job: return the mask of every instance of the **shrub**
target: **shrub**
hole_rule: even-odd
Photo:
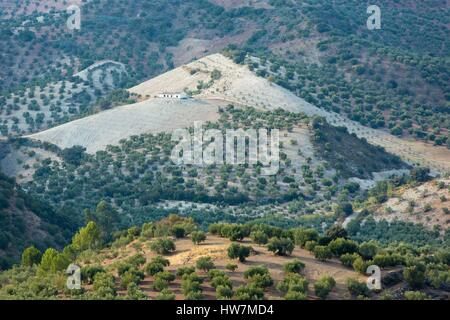
[[[209,229],[209,232],[213,234],[218,234],[223,237],[229,238],[232,241],[239,241],[250,234],[249,230],[250,232],[249,226],[244,225],[230,224],[219,224],[215,225],[211,225]]]
[[[370,242],[365,242],[360,245],[359,248],[359,252],[362,257],[366,260],[371,259],[376,255],[379,249],[377,243],[373,241],[368,241]]]
[[[328,245],[328,246],[333,255],[339,257],[344,254],[349,253],[353,253],[358,251],[358,244],[354,241],[341,238],[339,238],[332,240]]]
[[[186,234],[186,232],[185,228],[181,225],[173,225],[170,231],[171,235],[177,238],[184,238]]]
[[[132,239],[133,239],[139,236],[141,232],[141,229],[135,226],[131,227],[127,230],[127,236]]]
[[[303,277],[297,274],[287,274],[284,279],[277,284],[276,289],[285,294],[290,291],[297,292],[306,293],[308,289],[308,281]]]
[[[224,286],[232,288],[232,283],[228,276],[217,276],[219,277],[214,277],[211,281],[211,285],[213,288],[217,288],[219,286]]]
[[[126,298],[132,300],[148,300],[148,298],[140,289],[138,285],[134,283],[130,283],[127,288],[127,294]]]
[[[252,249],[251,247],[242,245],[236,243],[232,243],[227,250],[228,256],[231,259],[239,259],[240,262],[244,262],[248,256],[249,256]]]
[[[307,241],[305,244],[304,248],[308,251],[310,252],[314,252],[315,247],[317,246],[317,242],[315,241]]]
[[[273,281],[269,273],[266,274],[257,274],[249,278],[248,279],[248,283],[253,285],[257,287],[264,288],[269,287],[273,285]]]
[[[427,300],[431,299],[424,293],[419,291],[405,291],[404,294],[405,299],[408,300]]]
[[[198,245],[199,244],[202,242],[204,242],[206,239],[206,234],[204,232],[200,231],[195,231],[191,233],[191,238],[193,243]]]
[[[346,239],[348,236],[346,229],[345,229],[339,225],[333,225],[332,227],[327,230],[325,234],[328,239],[329,237],[330,241],[338,238],[342,238]]]
[[[368,267],[368,266],[372,264],[372,262],[370,261],[364,261],[361,257],[357,257],[359,258],[356,258],[352,265],[354,270],[362,274],[365,274]]]
[[[284,299],[287,300],[306,300],[307,298],[307,297],[306,293],[294,291],[289,291],[284,295]]]
[[[325,261],[329,259],[331,259],[332,255],[330,250],[327,246],[323,246],[317,245],[314,249],[314,254],[315,258],[321,261]]]
[[[399,254],[384,254],[378,253],[373,257],[372,261],[374,265],[378,265],[380,268],[392,266],[403,265],[405,262],[405,258]]]
[[[266,233],[260,230],[256,230],[258,231],[253,231],[250,235],[250,236],[255,243],[262,245],[266,244],[268,241],[268,237]]]
[[[238,300],[263,300],[264,298],[264,292],[262,288],[249,284],[250,285],[244,285],[237,288],[235,294],[235,298]]]
[[[353,212],[353,208],[351,203],[345,202],[346,203],[339,204],[336,209],[335,212],[336,215],[341,216],[350,216]]]
[[[203,299],[203,295],[201,291],[189,291],[185,296],[186,300],[201,300]]]
[[[121,276],[121,284],[122,288],[127,288],[129,284],[134,283],[139,286],[140,282],[144,279],[144,274],[141,270],[131,269],[127,271]]]
[[[403,275],[409,286],[414,289],[419,288],[420,288],[424,285],[425,281],[425,265],[421,264],[416,264],[418,265],[414,265],[406,267],[403,271]]]
[[[336,282],[333,277],[327,276],[322,277],[322,278],[315,282],[314,286],[315,290],[315,294],[322,299],[325,299],[335,286]]]
[[[30,246],[23,251],[22,255],[21,264],[24,266],[28,266],[30,267],[34,265],[38,265],[40,263],[42,254],[41,253],[38,249],[33,246]]]
[[[216,223],[214,224],[210,224],[208,227],[208,232],[213,235],[221,235],[221,229],[223,225],[223,224]]]
[[[70,263],[66,257],[63,254],[52,248],[50,248],[46,250],[42,256],[39,268],[40,272],[49,273],[56,273],[56,272],[65,270]]]
[[[366,284],[355,279],[350,278],[348,279],[347,280],[347,286],[348,290],[352,296],[363,296],[368,297],[370,293],[370,292]]]
[[[152,262],[160,264],[164,266],[165,267],[169,266],[170,265],[170,261],[159,255],[155,257],[150,261]]]
[[[172,272],[168,271],[163,271],[161,272],[160,272],[155,275],[155,279],[160,279],[165,281],[169,283],[175,280],[176,277]]]
[[[81,268],[81,276],[82,280],[89,284],[93,284],[92,283],[96,274],[104,272],[106,272],[104,268],[102,266],[98,265],[89,265]]]
[[[175,300],[175,294],[168,289],[164,289],[157,295],[156,300]]]
[[[150,249],[155,252],[159,254],[167,254],[176,250],[176,248],[175,244],[171,239],[165,238],[161,238],[156,240],[150,244]]]
[[[225,272],[217,269],[212,269],[208,271],[208,278],[211,279],[215,278],[216,277],[222,277],[226,276]]]
[[[418,182],[425,182],[429,180],[430,179],[429,172],[430,174],[430,170],[429,168],[419,167],[415,167],[410,171],[410,175],[412,180]]]
[[[224,267],[228,270],[234,272],[238,267],[238,265],[234,263],[229,263]]]
[[[219,300],[227,300],[232,298],[233,296],[233,290],[228,286],[222,286],[220,285],[216,287],[216,298]]]
[[[232,241],[240,241],[244,239],[245,237],[249,235],[248,231],[245,226],[237,225],[233,225],[229,231],[228,230],[227,237]]]
[[[162,291],[165,289],[168,289],[169,285],[168,282],[161,278],[156,278],[156,276],[152,286],[153,290],[161,292]]]
[[[203,284],[203,278],[201,277],[195,273],[193,273],[189,274],[183,275],[182,280],[189,280],[197,282],[201,284],[202,282]]]
[[[181,285],[183,294],[185,295],[186,299],[190,299],[195,300],[201,296],[202,289],[201,288],[201,280],[194,274],[190,274],[192,275],[185,275],[183,278]]]
[[[275,254],[283,256],[286,255],[290,255],[292,252],[294,248],[294,244],[292,240],[288,238],[280,238],[274,237],[269,240],[269,241],[267,245],[268,250],[275,253]]]
[[[261,275],[269,274],[268,268],[267,267],[263,265],[258,265],[260,266],[256,266],[248,268],[244,273],[244,278],[247,279],[248,279],[258,274]]]
[[[145,256],[142,254],[139,253],[132,256],[127,260],[129,264],[130,264],[136,268],[137,268],[145,264],[146,260]]]
[[[205,257],[201,257],[197,260],[196,265],[197,269],[205,271],[205,272],[209,270],[214,268],[214,263],[211,257],[207,256]]]
[[[158,262],[154,261],[152,261],[146,265],[144,269],[147,275],[153,276],[160,272],[164,271],[164,265]]]
[[[142,225],[141,232],[141,236],[147,238],[152,238],[154,235],[155,227],[153,223],[145,223]]]
[[[186,266],[188,267],[181,267],[177,270],[176,275],[179,277],[183,277],[185,275],[189,275],[195,272],[195,268],[191,266]]]
[[[295,259],[285,264],[283,268],[284,268],[285,273],[299,273],[305,268],[305,264],[299,260],[297,259]]]
[[[316,230],[312,229],[297,228],[299,229],[294,229],[293,233],[295,244],[299,245],[301,247],[305,247],[306,243],[309,241],[317,241],[319,237],[319,236]]]
[[[344,266],[352,268],[355,260],[360,257],[359,254],[355,253],[348,253],[341,255],[340,260],[341,262]]]
[[[111,274],[107,273],[97,273],[94,277],[93,285],[93,289],[96,295],[96,297],[107,299],[112,299],[116,296],[115,283],[114,278]]]

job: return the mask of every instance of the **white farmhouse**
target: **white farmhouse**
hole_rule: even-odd
[[[186,99],[189,97],[183,92],[181,93],[161,93],[157,95],[158,98],[169,99]]]

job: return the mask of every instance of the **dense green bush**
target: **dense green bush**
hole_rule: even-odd
[[[295,259],[291,261],[284,264],[283,268],[285,273],[301,273],[301,271],[305,268],[305,264],[299,260],[297,259]]]
[[[207,256],[203,257],[200,257],[196,262],[196,268],[198,269],[206,272],[214,268],[214,263],[211,257]]]
[[[167,254],[172,252],[176,250],[176,248],[175,244],[171,239],[167,238],[161,238],[152,242],[150,245],[151,250],[159,254]]]
[[[366,283],[361,282],[355,279],[350,278],[348,279],[347,280],[347,287],[350,294],[355,297],[362,296],[367,297],[371,294],[368,288]]]
[[[278,255],[283,255],[281,256],[289,255],[291,254],[294,248],[294,244],[292,240],[288,238],[278,238],[274,237],[269,240],[269,241],[267,245],[267,249],[272,252],[273,252]]]
[[[235,243],[233,243],[228,247],[227,251],[228,257],[231,259],[239,259],[240,262],[244,262],[246,259],[250,254],[252,249],[250,246],[246,246]]]
[[[193,243],[196,244],[200,244],[200,243],[205,241],[206,239],[206,234],[202,231],[195,231],[191,233],[191,238]]]
[[[332,277],[328,276],[324,276],[314,283],[315,294],[322,299],[325,299],[331,291],[335,286],[336,285],[336,281]]]

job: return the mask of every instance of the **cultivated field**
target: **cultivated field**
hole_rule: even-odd
[[[388,151],[399,156],[408,163],[428,166],[435,172],[450,172],[450,150],[421,142],[404,140],[393,136],[383,131],[368,128],[341,115],[318,108],[295,95],[291,92],[263,78],[255,76],[246,66],[237,65],[221,54],[213,54],[158,76],[130,89],[130,92],[140,95],[142,99],[149,99],[137,104],[119,107],[45,131],[29,136],[32,138],[53,143],[63,148],[78,145],[85,146],[89,152],[94,152],[129,136],[149,132],[169,131],[176,128],[192,126],[195,120],[207,121],[217,119],[217,109],[219,105],[233,104],[237,106],[250,106],[263,110],[273,110],[280,108],[292,112],[302,112],[309,116],[323,116],[333,125],[347,127],[349,132],[366,139],[370,143],[384,147]],[[165,92],[182,92],[182,90],[193,93],[195,100],[155,99],[158,94]],[[213,73],[219,73],[218,77],[212,78]]]
[[[233,272],[224,268],[230,262],[237,263],[227,257],[227,249],[231,243],[229,239],[208,235],[207,240],[199,245],[193,245],[190,239],[179,239],[175,241],[176,251],[172,254],[164,256],[170,261],[170,266],[165,269],[174,272],[180,267],[195,266],[196,261],[201,257],[209,256],[214,260],[215,268],[226,272],[235,287],[245,284],[243,276],[244,271],[253,266],[264,265],[268,268],[271,276],[276,283],[284,279],[283,265],[296,258],[300,260],[306,265],[302,273],[310,283],[308,293],[309,298],[318,298],[314,296],[313,282],[326,275],[332,276],[336,281],[336,288],[329,294],[329,299],[338,299],[349,298],[346,283],[347,278],[353,278],[365,281],[366,277],[344,266],[337,260],[322,262],[316,259],[308,251],[296,247],[291,256],[277,256],[268,251],[266,247],[257,245],[248,241],[243,242],[252,246],[255,251],[244,263],[238,263],[238,269]],[[137,240],[127,245],[124,249],[120,249],[117,257],[104,260],[102,265],[107,267],[116,262],[121,261],[137,253],[143,253],[149,262],[156,255],[148,247],[148,243]],[[140,287],[150,298],[154,298],[159,294],[152,287],[154,277],[146,276]],[[175,293],[177,299],[183,299],[180,279],[176,279],[170,286],[170,290]],[[205,282],[202,287],[206,299],[216,299],[214,288],[210,286],[209,282]],[[281,299],[283,295],[272,286],[267,289],[265,294],[267,299]],[[99,255],[100,259],[109,252]]]
[[[152,132],[170,131],[175,129],[193,126],[194,121],[214,121],[218,119],[217,106],[198,100],[171,100],[154,99],[134,104],[119,107],[84,118],[70,122],[30,136],[30,138],[53,143],[62,148],[71,147],[75,145],[80,145],[86,147],[88,153],[94,153],[99,150],[103,149],[108,145],[117,145],[120,140],[135,135]]]
[[[237,65],[221,54],[213,54],[159,76],[130,89],[131,92],[150,97],[162,91],[180,91],[184,89],[195,90],[200,81],[207,82],[213,70],[219,70],[222,76],[213,82],[211,86],[201,91],[196,97],[207,100],[212,99],[221,100],[238,105],[246,105],[261,109],[272,110],[279,108],[293,112],[302,112],[310,116],[318,115],[326,118],[328,122],[336,126],[346,126],[350,133],[355,133],[358,137],[365,138],[370,143],[384,147],[388,151],[398,155],[406,162],[428,166],[438,172],[450,172],[450,150],[444,147],[434,146],[422,142],[400,139],[386,132],[366,127],[341,115],[318,108],[298,97],[291,92],[263,78],[255,76],[246,66]]]
[[[15,93],[7,96],[3,105],[0,105],[0,115],[2,118],[2,127],[1,134],[5,136],[9,133],[12,134],[26,134],[37,132],[67,121],[72,118],[86,111],[87,104],[95,102],[98,98],[98,92],[106,93],[117,87],[117,81],[123,78],[126,73],[124,65],[110,60],[99,62],[75,74],[73,79],[80,78],[75,81],[62,81],[52,82],[44,86],[37,86],[28,88],[23,92]]]

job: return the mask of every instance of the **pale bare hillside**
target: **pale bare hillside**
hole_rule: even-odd
[[[422,224],[430,229],[437,226],[444,230],[450,228],[450,178],[434,180],[412,188],[403,188],[399,190],[386,202],[376,210],[374,215],[376,219],[384,219],[388,221],[399,220]]]
[[[194,99],[184,100],[175,100],[153,99],[133,104],[119,107],[61,125],[39,133],[35,134],[29,136],[30,138],[55,144],[61,148],[71,147],[75,145],[80,145],[86,147],[88,153],[94,153],[98,150],[104,149],[108,145],[116,145],[121,140],[131,136],[145,133],[154,132],[170,131],[179,128],[189,127],[193,125],[194,121],[214,121],[218,119],[218,107],[212,104]]]
[[[238,105],[246,105],[261,109],[270,110],[281,108],[293,112],[302,112],[310,116],[318,115],[324,117],[333,125],[347,127],[350,133],[354,133],[359,137],[363,137],[370,143],[384,147],[390,152],[398,155],[404,160],[412,164],[419,164],[427,166],[438,172],[450,172],[450,152],[447,148],[434,146],[425,143],[400,139],[386,132],[369,128],[362,125],[336,113],[326,111],[315,106],[298,97],[291,92],[263,78],[257,76],[244,65],[238,65],[228,58],[220,54],[213,54],[154,78],[130,89],[131,92],[145,96],[152,97],[163,92],[177,92],[185,90],[194,94],[196,98],[221,100]]]

